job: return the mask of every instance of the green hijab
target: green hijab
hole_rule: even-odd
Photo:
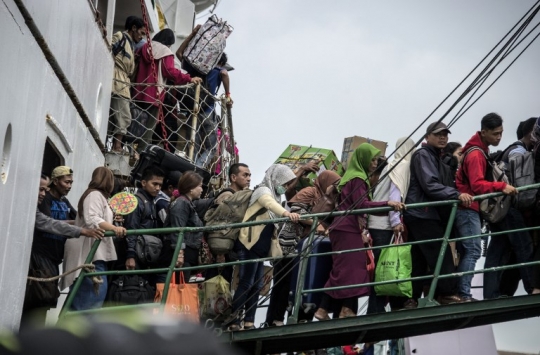
[[[341,191],[342,187],[348,182],[355,178],[359,178],[365,181],[368,186],[368,190],[370,188],[370,184],[368,176],[369,170],[371,163],[372,159],[376,157],[380,154],[380,150],[376,148],[372,145],[368,143],[363,143],[358,146],[354,152],[352,157],[349,163],[346,171],[340,182],[338,189]]]

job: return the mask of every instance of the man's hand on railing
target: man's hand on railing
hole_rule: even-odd
[[[100,239],[102,239],[104,236],[104,230],[100,228],[92,229],[82,228],[81,231],[81,235],[89,238]]]
[[[136,264],[136,263],[134,258],[127,258],[125,264],[126,270],[135,270]]]
[[[516,188],[509,184],[508,183],[502,191],[504,194],[509,195],[514,195],[518,194],[518,190]]]
[[[463,206],[467,207],[471,207],[470,206],[473,201],[473,196],[470,195],[466,193],[461,193],[458,197],[458,198],[461,202]]]

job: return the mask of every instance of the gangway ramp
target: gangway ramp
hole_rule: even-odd
[[[529,295],[440,306],[428,307],[325,321],[319,321],[236,332],[224,332],[219,339],[250,354],[277,354],[293,351],[319,349],[342,345],[409,337],[461,329],[540,316],[540,295]]]

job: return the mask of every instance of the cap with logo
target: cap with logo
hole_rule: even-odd
[[[433,122],[428,126],[426,130],[426,134],[431,134],[431,133],[435,134],[444,131],[448,131],[446,132],[450,133],[452,132],[448,129],[447,125],[442,122]]]

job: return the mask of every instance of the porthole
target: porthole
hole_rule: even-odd
[[[4,137],[4,141],[2,150],[1,171],[0,169],[1,179],[2,183],[5,184],[8,177],[11,160],[11,156],[12,134],[12,128],[11,124],[8,124]]]
[[[102,120],[102,110],[103,94],[102,85],[103,84],[99,83],[97,93],[96,103],[95,114],[95,118],[96,128],[98,131],[101,126]]]

